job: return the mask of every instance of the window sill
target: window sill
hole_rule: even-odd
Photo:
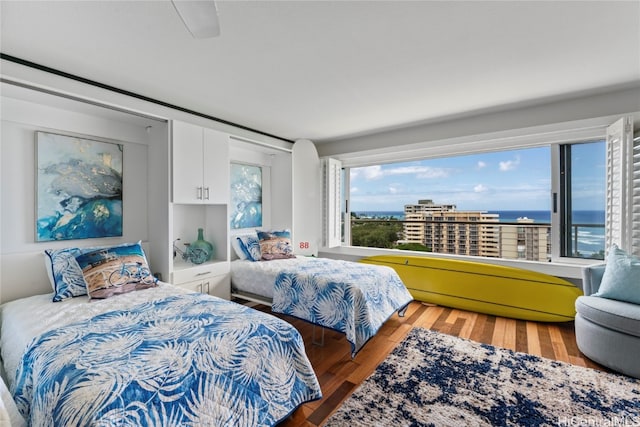
[[[582,268],[587,265],[604,262],[600,260],[587,260],[571,258],[562,258],[561,261],[547,262],[478,257],[435,253],[428,253],[415,251],[348,246],[339,246],[341,247],[328,248],[324,247],[320,248],[318,256],[322,257],[342,259],[352,261],[356,261],[364,257],[379,255],[399,255],[422,256],[444,258],[478,262],[519,268],[551,275],[558,277],[570,279],[582,279]]]

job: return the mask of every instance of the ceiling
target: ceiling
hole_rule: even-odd
[[[217,1],[222,35],[209,39],[193,39],[169,1],[0,1],[1,26],[0,51],[5,54],[288,139],[308,138],[318,143],[486,111],[577,96],[640,83],[640,1]]]

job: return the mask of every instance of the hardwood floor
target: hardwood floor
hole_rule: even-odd
[[[410,305],[404,318],[399,318],[396,313],[385,323],[376,336],[367,343],[353,360],[350,356],[350,348],[343,334],[324,329],[324,346],[319,346],[312,343],[314,331],[317,339],[321,338],[323,329],[289,316],[277,315],[295,326],[304,338],[307,354],[314,368],[323,392],[323,399],[303,405],[280,425],[286,427],[309,426],[320,426],[341,404],[377,367],[413,327],[421,327],[480,342],[578,365],[605,370],[582,355],[576,346],[573,322],[561,323],[539,323],[498,317],[431,305],[414,301]],[[256,309],[270,313],[270,307],[257,304]]]

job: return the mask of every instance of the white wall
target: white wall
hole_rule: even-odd
[[[173,253],[169,240],[170,231],[168,225],[172,223],[171,212],[168,208],[170,200],[171,176],[171,168],[168,127],[167,123],[157,123],[147,130],[149,140],[154,142],[147,147],[148,153],[148,202],[147,227],[149,242],[149,248],[146,252],[153,273],[160,273],[164,281],[169,279],[169,265]]]
[[[636,121],[640,121],[640,87],[637,86],[568,100],[550,100],[545,104],[503,106],[497,111],[471,112],[467,114],[390,130],[368,135],[355,136],[325,143],[317,144],[319,155],[323,157],[331,156],[343,159],[356,156],[360,153],[375,152],[383,153],[424,146],[432,148],[438,145],[449,145],[455,139],[478,136],[484,134],[518,132],[522,129],[552,125],[547,130],[552,131],[554,125],[563,130],[563,123],[600,118],[603,125],[609,124],[617,117],[631,113],[636,116]]]
[[[0,284],[0,301],[5,302],[19,297],[50,291],[42,254],[44,249],[74,246],[89,246],[149,240],[148,216],[149,208],[148,198],[149,188],[148,172],[150,135],[143,125],[68,110],[58,107],[1,96],[1,135],[0,139],[1,175]],[[123,187],[123,237],[50,242],[35,242],[36,201],[35,131],[45,131],[63,134],[84,136],[124,143]]]
[[[169,277],[172,252],[170,227],[174,224],[173,210],[170,209],[171,167],[168,126],[164,120],[175,119],[218,130],[257,143],[254,147],[270,147],[269,161],[274,165],[272,177],[276,183],[272,194],[273,206],[270,210],[274,226],[291,225],[291,143],[174,109],[0,59],[0,69],[5,83],[0,83],[2,132],[0,142],[1,176],[2,180],[0,220],[0,302],[49,291],[41,253],[47,247],[84,246],[142,239],[147,241],[145,247],[153,272],[160,272],[166,281]],[[124,219],[124,236],[120,239],[96,239],[70,242],[34,243],[35,217],[34,140],[32,135],[35,128],[123,141],[134,162],[140,162],[141,168],[130,171],[125,160]],[[86,114],[87,106],[70,109],[56,100],[44,103],[39,100],[44,93],[52,93],[49,97],[58,98],[58,94],[149,116],[159,120],[129,117],[123,121],[113,119],[113,114],[101,107],[88,108],[94,112]],[[41,89],[36,97],[8,97],[13,88],[23,86]],[[129,187],[131,176],[140,178]],[[105,114],[95,112],[102,109]]]

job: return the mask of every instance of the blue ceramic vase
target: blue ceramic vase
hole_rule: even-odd
[[[197,240],[190,244],[188,248],[188,257],[191,262],[195,264],[200,264],[210,260],[215,256],[215,249],[212,243],[204,240],[203,232],[203,228],[198,228],[198,235]]]

